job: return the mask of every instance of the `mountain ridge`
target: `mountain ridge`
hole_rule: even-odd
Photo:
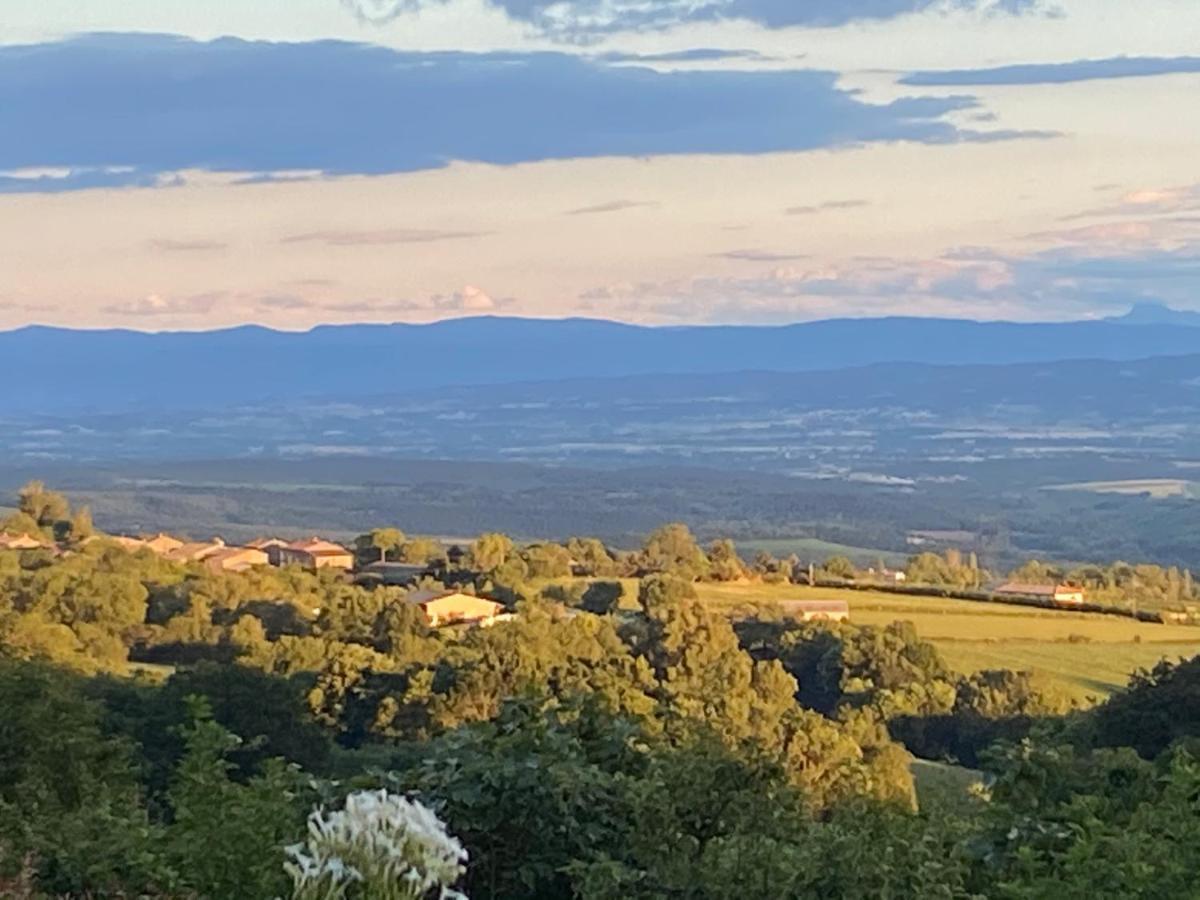
[[[253,325],[208,332],[91,331],[37,326],[0,333],[0,355],[12,371],[38,373],[0,399],[0,411],[127,411],[235,404],[242,397],[346,399],[396,390],[419,395],[452,386],[664,374],[712,374],[753,370],[791,372],[842,370],[880,363],[947,365],[1031,363],[1091,359],[1119,361],[1196,353],[1196,332],[1173,323],[1131,325],[1121,321],[1022,323],[904,317],[826,320],[786,325],[643,326],[595,319],[528,319],[505,317],[470,317],[425,324],[323,326],[304,332],[284,332]]]

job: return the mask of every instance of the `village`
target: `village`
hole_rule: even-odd
[[[405,588],[404,600],[420,609],[429,627],[460,626],[489,626],[511,617],[511,608],[493,597],[449,585],[464,585],[471,566],[471,551],[456,543],[429,542],[438,549],[424,562],[390,561],[386,552],[353,547],[315,535],[297,540],[266,536],[242,543],[229,543],[217,536],[199,542],[160,532],[142,535],[90,535],[82,544],[103,540],[132,553],[149,552],[169,562],[199,567],[211,573],[244,573],[257,567],[296,568],[335,577],[366,588],[389,587]],[[777,560],[777,572],[767,578],[817,588],[882,590],[910,596],[950,596],[944,589],[914,582],[905,571],[882,565],[857,569],[831,559],[822,566]],[[1084,586],[1067,581],[1055,583],[1003,580],[985,588],[950,593],[963,599],[1071,610],[1085,609],[1088,599]],[[851,617],[851,604],[833,595],[827,599],[786,600],[778,605],[783,615],[803,621],[848,622]],[[0,532],[0,550],[70,553],[72,549],[41,536]],[[734,577],[717,580],[750,581],[760,580],[739,559]],[[585,577],[592,573],[573,559],[567,559],[570,575]],[[1164,614],[1162,621],[1184,621],[1179,615]]]
[[[418,566],[380,562],[359,567],[351,550],[339,544],[317,537],[293,541],[274,538],[255,540],[242,545],[228,545],[220,537],[201,542],[191,542],[163,533],[143,537],[119,536],[107,537],[93,536],[90,540],[107,540],[130,552],[149,551],[173,563],[196,564],[213,573],[239,573],[261,566],[283,567],[296,566],[311,572],[333,572],[365,584],[384,584],[407,587],[440,574],[439,566]],[[510,617],[504,605],[493,600],[458,590],[419,589],[406,593],[403,600],[421,610],[429,626],[435,628],[450,624],[489,626]],[[59,550],[56,544],[31,536],[0,533],[0,550]],[[445,558],[449,564],[460,564],[465,554],[461,548],[450,547]]]

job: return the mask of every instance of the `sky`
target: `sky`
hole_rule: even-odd
[[[1105,317],[1145,301],[1200,311],[1200,3],[1191,0],[483,0],[4,0],[0,47],[0,329],[32,324],[191,331],[252,323],[291,330],[345,322],[423,322],[461,315],[586,316],[650,324],[779,323],[848,316],[911,315],[1030,321]]]

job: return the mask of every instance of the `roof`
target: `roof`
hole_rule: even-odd
[[[503,606],[487,597],[481,597],[454,590],[436,590],[424,589],[408,593],[402,598],[403,602],[421,606],[425,606],[436,601],[456,597],[463,597],[490,604],[498,608]]]
[[[211,541],[186,543],[166,553],[165,558],[174,561],[197,561],[224,549],[225,545],[218,539]]]
[[[244,557],[250,557],[254,560],[252,564],[265,564],[267,559],[266,554],[261,550],[251,547],[227,547],[206,555],[203,559],[204,564],[212,569],[221,568],[227,562]]]
[[[249,542],[245,546],[252,549],[266,550],[269,547],[283,547],[288,546],[288,542],[279,538],[259,538]]]
[[[254,554],[260,557],[264,555],[258,548],[252,547],[225,547],[207,556],[206,560],[218,559],[224,560],[248,554]]]
[[[43,541],[25,534],[10,534],[6,532],[0,532],[0,547],[15,549],[31,549],[49,546]]]
[[[350,555],[350,551],[342,546],[315,536],[311,538],[292,542],[286,545],[286,549],[304,552],[315,555],[322,554]]]

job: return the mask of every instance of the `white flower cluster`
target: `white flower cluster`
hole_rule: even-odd
[[[309,817],[307,841],[287,848],[289,861],[284,865],[293,882],[293,900],[341,900],[348,897],[363,900],[468,900],[451,887],[463,876],[468,855],[460,842],[447,833],[444,825],[431,810],[417,802],[382,790],[350,793],[342,811],[315,810]]]

